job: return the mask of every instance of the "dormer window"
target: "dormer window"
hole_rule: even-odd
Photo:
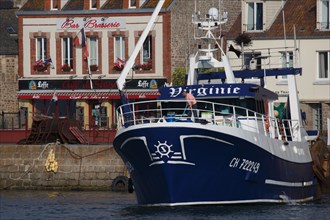
[[[330,28],[330,0],[320,0],[320,29],[323,30],[329,30]]]
[[[58,0],[51,0],[51,10],[58,10]]]
[[[246,30],[249,31],[262,31],[263,29],[263,3],[261,2],[250,2],[246,3]]]
[[[90,9],[92,10],[96,10],[97,8],[97,0],[90,0]]]
[[[137,0],[129,0],[129,8],[136,8],[137,4]]]

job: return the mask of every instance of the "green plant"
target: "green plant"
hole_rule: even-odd
[[[184,85],[186,84],[186,69],[182,67],[178,67],[180,68],[176,68],[172,74],[172,80],[173,86]]]
[[[234,42],[238,45],[242,46],[243,43],[243,46],[248,46],[252,44],[252,41],[250,36],[246,33],[242,33],[240,34],[235,38]]]

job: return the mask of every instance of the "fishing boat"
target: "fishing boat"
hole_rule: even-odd
[[[191,21],[205,34],[202,38],[206,45],[205,49],[199,48],[198,52],[190,57],[190,62],[186,86],[165,86],[160,89],[160,95],[157,100],[137,102],[131,102],[125,98],[124,86],[130,61],[134,62],[134,50],[117,82],[118,89],[122,95],[123,103],[116,111],[118,129],[114,142],[114,148],[121,157],[129,171],[136,195],[139,204],[165,206],[252,203],[268,202],[266,203],[305,202],[318,198],[318,180],[312,169],[313,163],[309,148],[311,139],[303,127],[295,78],[303,70],[299,68],[287,68],[281,69],[233,71],[228,58],[222,49],[212,31],[227,20],[227,14],[220,14],[216,8],[211,8],[207,16],[201,18],[196,14]],[[289,94],[290,118],[280,120],[274,116],[274,104],[278,98],[277,94],[264,87],[264,80],[267,76],[287,75]],[[143,39],[143,34],[148,32],[164,1],[160,0],[137,45],[137,52]],[[197,99],[197,109],[190,109],[183,95],[183,91],[191,94]],[[261,79],[259,84],[241,83],[242,75]],[[208,69],[213,68],[223,69],[224,72],[201,73],[204,68]],[[213,55],[216,50],[221,50],[221,59],[217,60]],[[217,79],[220,83],[209,83]],[[217,48],[211,48],[216,42]]]

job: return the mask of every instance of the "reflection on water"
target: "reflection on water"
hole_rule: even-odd
[[[317,218],[330,219],[330,195],[324,196],[322,200],[314,202],[302,204],[258,204],[236,205],[196,206],[162,207],[154,207],[138,206],[134,194],[109,192],[103,191],[4,191],[0,191],[0,220],[13,219],[190,219],[263,219],[298,219],[313,219]]]

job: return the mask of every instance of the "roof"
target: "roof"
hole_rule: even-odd
[[[317,30],[316,25],[316,18],[317,14],[316,11],[317,9],[315,0],[306,0],[302,1],[292,0],[288,0],[284,6],[285,24],[286,34],[288,38],[293,38],[294,34],[294,26],[295,26],[297,38],[326,37],[330,38],[330,31],[321,31]],[[269,29],[263,32],[248,32],[248,33],[252,39],[274,39],[283,38],[283,20],[282,11],[280,11],[272,24]],[[234,24],[231,28],[227,36],[228,39],[235,38],[241,33],[242,28],[242,14],[240,14]]]
[[[107,2],[100,8],[103,9],[122,9],[123,7],[123,1],[113,0],[107,0]]]
[[[44,11],[45,7],[45,1],[43,0],[27,0],[26,2],[20,10],[21,11]],[[84,1],[82,0],[68,0],[68,2],[63,6],[61,11],[76,10],[83,10],[84,8]],[[123,6],[124,8],[123,0],[108,0],[102,5],[101,6],[101,10],[116,9],[124,9]],[[155,8],[159,0],[146,0],[141,7],[142,8]],[[168,8],[175,0],[165,0],[165,4],[164,2],[163,8]]]
[[[155,8],[159,1],[160,0],[148,0],[141,6],[144,8]],[[165,2],[162,8],[167,8],[176,0],[165,0]]]
[[[18,20],[15,13],[19,9],[0,9],[0,55],[17,55],[18,53],[18,44],[17,40],[18,24]]]
[[[69,10],[83,10],[84,8],[84,1],[80,0],[72,0],[68,1],[62,8],[62,11]]]
[[[27,0],[25,4],[21,7],[20,11],[43,11],[45,7],[45,1],[43,0]]]

